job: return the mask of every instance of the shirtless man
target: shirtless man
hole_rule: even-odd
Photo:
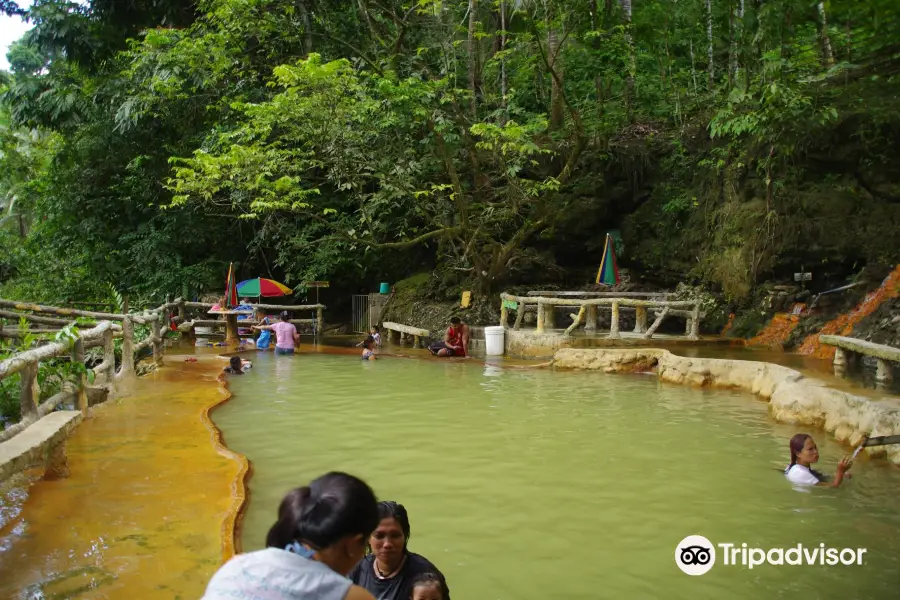
[[[447,357],[453,356],[466,357],[470,336],[469,326],[462,322],[459,317],[452,317],[450,320],[450,326],[446,332],[442,342],[436,342],[428,348],[434,356]]]

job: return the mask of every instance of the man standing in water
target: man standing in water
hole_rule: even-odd
[[[470,331],[468,326],[458,317],[452,317],[450,320],[450,326],[446,332],[442,342],[436,342],[429,347],[430,352],[435,356],[444,357],[457,356],[466,357],[470,336]]]

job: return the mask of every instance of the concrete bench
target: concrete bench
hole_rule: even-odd
[[[405,341],[405,337],[408,335],[413,337],[413,347],[421,347],[421,338],[427,338],[430,334],[429,330],[427,330],[410,326],[391,322],[382,322],[382,328],[399,335],[401,344]]]
[[[819,342],[826,345],[834,346],[836,350],[833,365],[836,376],[842,377],[846,375],[848,363],[856,362],[858,355],[873,356],[876,360],[876,384],[879,389],[887,389],[893,380],[893,374],[890,362],[900,362],[900,349],[889,346],[848,337],[831,335],[819,335]]]
[[[57,411],[49,414],[32,424],[19,434],[0,444],[0,482],[36,464],[43,463],[46,469],[45,478],[52,479],[66,476],[67,470],[64,448],[65,440],[82,419],[84,415],[79,411]]]

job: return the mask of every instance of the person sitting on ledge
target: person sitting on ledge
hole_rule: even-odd
[[[811,468],[812,464],[818,462],[819,458],[817,447],[812,437],[807,434],[796,434],[791,439],[789,444],[790,450],[790,463],[784,472],[788,480],[795,484],[800,485],[828,487],[839,487],[846,472],[852,465],[852,460],[847,455],[840,461],[837,467],[835,476],[833,481],[827,482],[827,476]],[[851,478],[849,474],[846,474],[847,478]]]
[[[434,356],[443,357],[451,357],[453,356],[466,357],[470,334],[469,327],[458,317],[452,317],[450,320],[450,326],[446,332],[442,342],[435,342],[429,346],[429,350]]]

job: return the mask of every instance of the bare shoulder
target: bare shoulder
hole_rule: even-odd
[[[375,600],[374,596],[369,592],[360,586],[356,585],[352,585],[344,599],[347,600]]]

